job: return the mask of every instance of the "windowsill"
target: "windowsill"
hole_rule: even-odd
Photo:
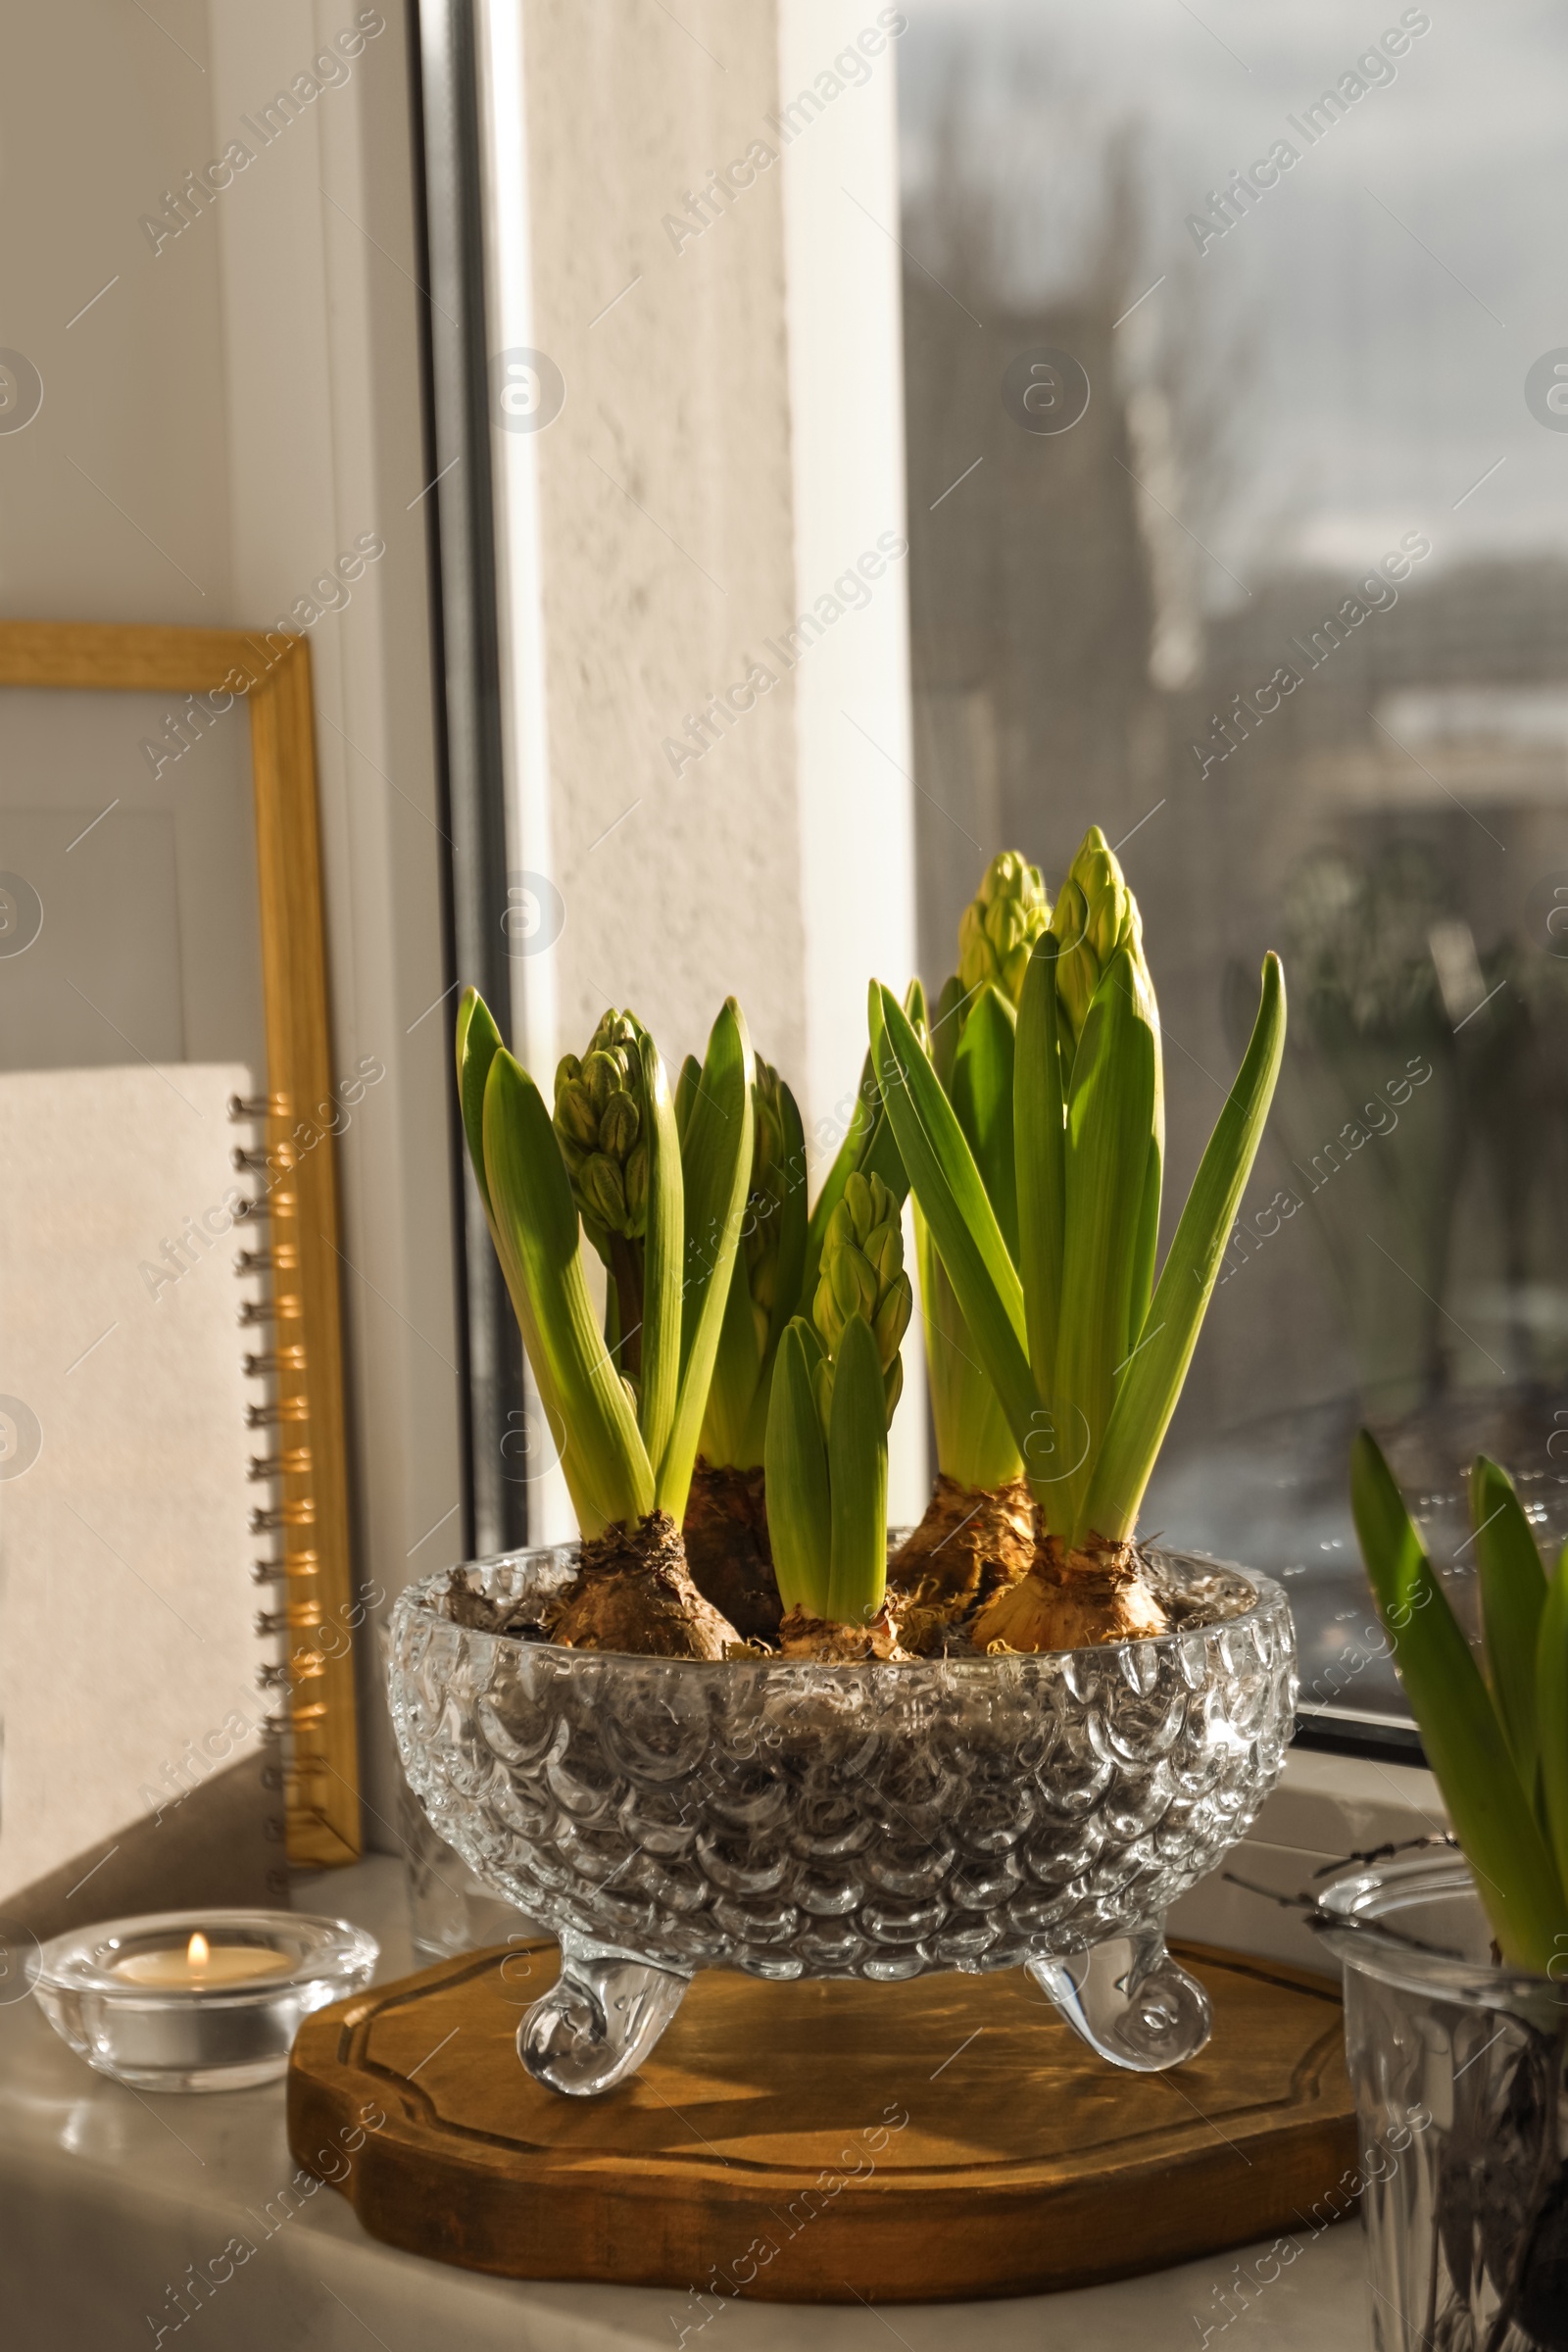
[[[172,2344],[184,2333],[168,2291],[239,2234],[258,2251],[188,2324],[226,2352],[271,2352],[283,2341],[355,2352],[371,2336],[392,2352],[423,2352],[435,2341],[462,2342],[466,2352],[607,2352],[677,2342],[689,2308],[677,2291],[505,2282],[424,2262],[368,2239],[344,2200],[323,2187],[265,2239],[257,2218],[292,2178],[281,2086],[229,2096],[143,2098],[90,2073],[57,2040],[29,1999],[0,2009],[0,2306],[10,2340],[48,2343],[54,2352],[103,2352],[115,2343]],[[1200,2339],[1226,2318],[1219,2297],[1239,2261],[1247,2272],[1261,2249],[1241,2250],[1101,2288],[971,2307],[901,2306],[890,2323],[869,2310],[741,2303],[722,2313],[722,2352],[872,2352],[894,2331],[912,2352],[938,2352],[982,2330],[995,2352],[1125,2352]],[[1429,1774],[1320,1754],[1296,1754],[1234,1867],[1294,1893],[1320,1863],[1442,1825]],[[1268,2338],[1278,2352],[1311,2352],[1331,2340],[1352,2352],[1369,2341],[1359,2230],[1341,2227],[1308,2243],[1268,2291]],[[1178,1933],[1323,1966],[1293,1915],[1214,1879],[1177,1907]],[[412,1966],[400,1863],[378,1856],[310,1885],[305,1902],[340,1911],[381,1936],[386,1978]]]

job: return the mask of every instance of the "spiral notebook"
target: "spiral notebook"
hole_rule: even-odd
[[[286,1704],[286,1668],[270,1655],[270,1563],[254,1531],[268,1516],[267,1396],[253,1376],[260,1283],[248,1263],[252,1073],[242,1065],[177,1063],[0,1073],[0,1925],[42,1936],[125,1911],[286,1899],[279,1743]]]

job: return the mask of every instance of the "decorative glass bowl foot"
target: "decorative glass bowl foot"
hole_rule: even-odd
[[[1161,1924],[1151,1924],[1063,1958],[1034,1957],[1026,1963],[1027,1971],[1083,2039],[1107,2062],[1121,2069],[1143,2073],[1164,2070],[1197,2056],[1210,2036],[1210,2006],[1201,1984],[1167,1953]]]
[[[560,1976],[552,1989],[529,2009],[518,2028],[515,2045],[524,2068],[542,2084],[563,2095],[589,2096],[609,2090],[633,2072],[652,2051],[678,2009],[690,1983],[689,1976],[598,1947],[568,1935],[562,1937]]]

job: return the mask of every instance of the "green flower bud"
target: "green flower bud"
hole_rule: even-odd
[[[879,1288],[876,1271],[864,1255],[851,1245],[837,1251],[832,1259],[830,1272],[835,1298],[844,1317],[858,1312],[869,1321],[877,1306]]]
[[[777,1269],[784,1205],[792,1172],[784,1166],[786,1126],[783,1084],[774,1068],[759,1056],[753,1093],[754,1122],[753,1160],[742,1240],[748,1285],[753,1304],[760,1350],[764,1348],[777,1292]],[[793,1181],[804,1182],[804,1169],[793,1170]]]
[[[619,1089],[622,1083],[622,1066],[617,1056],[601,1050],[594,1050],[584,1058],[580,1082],[588,1089],[596,1112],[602,1115],[612,1094]]]
[[[960,918],[958,977],[966,994],[990,982],[1017,1004],[1034,941],[1048,928],[1052,912],[1039,869],[1026,861],[1020,853],[1008,851],[992,859],[977,894]]]
[[[621,1172],[616,1163],[601,1153],[595,1153],[586,1160],[578,1176],[577,1189],[587,1211],[610,1232],[625,1232],[627,1225],[627,1199]]]
[[[1125,949],[1142,956],[1141,916],[1116,859],[1099,827],[1089,828],[1057,899],[1050,926],[1061,945],[1057,964],[1058,1001],[1075,1047],[1102,977],[1114,956]]]
[[[826,1432],[833,1383],[833,1366],[848,1319],[858,1313],[871,1327],[886,1379],[890,1418],[902,1385],[899,1350],[912,1311],[912,1290],[904,1266],[901,1211],[881,1178],[854,1171],[827,1222],[812,1319],[827,1355],[815,1374],[815,1394]]]
[[[812,1305],[812,1321],[824,1348],[831,1357],[842,1335],[844,1315],[836,1298],[832,1278],[825,1270],[820,1277]]]
[[[880,1184],[880,1179],[869,1179],[858,1169],[849,1175],[842,1200],[834,1211],[841,1237],[847,1240],[864,1239],[875,1220],[871,1181]]]
[[[557,1069],[554,1125],[579,1211],[597,1231],[594,1238],[603,1252],[607,1233],[637,1240],[645,1231],[649,1180],[640,1026],[631,1014],[611,1010],[602,1017],[585,1056],[564,1055]]]
[[[638,1139],[641,1123],[638,1104],[630,1094],[617,1090],[611,1097],[599,1120],[599,1145],[602,1152],[622,1162]]]
[[[558,1088],[555,1116],[558,1134],[586,1150],[593,1150],[598,1140],[599,1118],[590,1090],[579,1077],[573,1077]]]
[[[640,1234],[646,1229],[650,1178],[649,1157],[647,1145],[639,1142],[631,1151],[624,1164],[623,1181],[628,1222],[633,1233]]]
[[[873,1335],[877,1341],[879,1355],[884,1372],[888,1372],[899,1358],[899,1351],[912,1313],[912,1290],[906,1275],[901,1271],[886,1291],[872,1322]]]
[[[903,1250],[902,1233],[897,1225],[885,1224],[875,1228],[866,1241],[863,1254],[874,1270],[880,1284],[891,1284],[901,1275],[903,1268]]]

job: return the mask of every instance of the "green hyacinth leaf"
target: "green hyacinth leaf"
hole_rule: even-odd
[[[674,1103],[677,1132],[683,1148],[692,1106],[696,1100],[702,1077],[702,1065],[694,1054],[688,1054],[683,1061],[675,1092]]]
[[[940,993],[930,1027],[929,1042],[923,1035],[921,1042],[928,1045],[929,1054],[943,1089],[951,1098],[953,1073],[970,993],[956,973],[948,979]]]
[[[1001,1488],[1020,1476],[1021,1456],[992,1384],[980,1363],[978,1351],[916,1200],[913,1215],[921,1308],[927,1335],[928,1393],[940,1471],[975,1493]]]
[[[642,1118],[646,1119],[647,1188],[643,1276],[643,1331],[641,1337],[639,1423],[651,1463],[662,1465],[668,1447],[679,1391],[682,1314],[681,1289],[685,1224],[682,1156],[675,1111],[662,1062],[653,1039],[644,1032],[639,1041],[643,1102]],[[626,1097],[612,1097],[612,1109]]]
[[[710,1465],[748,1466],[747,1438],[757,1400],[762,1361],[743,1251],[737,1250],[700,1439],[700,1454]]]
[[[1544,1975],[1554,1953],[1568,1947],[1568,1902],[1516,1769],[1496,1711],[1376,1441],[1363,1429],[1351,1451],[1351,1507],[1364,1561],[1406,1696],[1415,1716],[1427,1755],[1504,1958]]]
[[[908,1022],[889,991],[872,982],[869,1004],[873,1050],[879,1078],[905,1166],[979,1352],[1021,1451],[1027,1452],[1037,1401],[1023,1343],[1024,1303],[1019,1278],[956,1116]]]
[[[1547,1831],[1557,1870],[1558,1885],[1568,1908],[1568,1548],[1565,1544],[1552,1574],[1538,1632],[1536,1713],[1540,1743],[1541,1784]],[[1567,1965],[1560,1956],[1568,1950],[1568,1939],[1559,1936],[1555,1974],[1560,1983]]]
[[[851,1173],[879,1176],[901,1204],[908,1192],[908,1181],[890,1121],[883,1106],[871,1053],[866,1051],[850,1123],[809,1215],[798,1296],[808,1312],[818,1284],[821,1254],[829,1218],[841,1199]],[[923,1025],[925,1014],[924,991],[917,979],[910,982],[906,998]]]
[[[877,1344],[865,1319],[858,1313],[847,1322],[835,1357],[827,1454],[831,1519],[831,1571],[826,1615],[834,1622],[857,1625],[874,1615],[882,1601],[886,1578],[887,1403]]]
[[[532,1079],[504,1048],[491,1057],[484,1098],[483,1148],[497,1248],[551,1427],[564,1436],[562,1465],[582,1531],[592,1536],[617,1520],[633,1525],[655,1506],[654,1476],[630,1401],[596,1324],[583,1269],[577,1213],[548,1107]]]
[[[1259,1008],[1249,1049],[1197,1173],[1142,1330],[1116,1386],[1109,1421],[1082,1512],[1082,1522],[1109,1541],[1131,1536],[1147,1485],[1180,1395],[1242,1195],[1259,1146],[1283,1053],[1286,1013],[1283,972],[1276,955],[1264,959]]]
[[[729,998],[712,1026],[699,1087],[689,1114],[681,1155],[685,1212],[679,1383],[671,1432],[659,1467],[659,1503],[680,1524],[683,1520],[738,1248],[753,1155],[753,1056],[744,1017],[735,999]]]
[[[1547,1593],[1547,1578],[1525,1513],[1507,1473],[1484,1455],[1478,1455],[1471,1471],[1470,1500],[1488,1677],[1494,1700],[1525,1790],[1533,1794],[1536,1786],[1539,1745],[1537,1723],[1537,1664],[1539,1636]]]
[[[1018,1251],[1018,1218],[1014,1142],[1015,1015],[1011,1002],[990,983],[978,988],[968,1009],[947,1091],[978,1168],[1010,1255],[1016,1263]]]
[[[841,1198],[850,1175],[859,1164],[882,1112],[869,1051],[864,1058],[850,1122],[808,1218],[799,1296],[808,1312],[817,1287],[822,1247],[829,1218]]]
[[[1056,967],[1060,944],[1049,930],[1039,939],[1031,955],[1019,1005],[1015,1045],[1014,1130],[1019,1237],[1018,1261],[1024,1297],[1029,1357],[1041,1405],[1051,1409],[1055,1386],[1055,1361],[1060,1319],[1065,1203],[1065,1096]]]
[[[832,1542],[827,1451],[818,1416],[812,1377],[820,1355],[805,1322],[797,1317],[781,1335],[771,1389],[764,1448],[766,1514],[776,1583],[786,1612],[799,1606],[819,1617],[827,1614]]]
[[[1126,1350],[1130,1354],[1146,1325],[1152,1293],[1161,1203],[1163,1161],[1163,1134],[1157,1131],[1151,1135],[1133,1252],[1132,1275],[1129,1292]]]
[[[808,1222],[807,1157],[801,1113],[792,1091],[782,1079],[778,1082],[778,1102],[782,1130],[782,1194],[778,1211],[778,1250],[774,1298],[770,1311],[766,1349],[771,1357],[785,1329],[803,1300]]]
[[[1154,1110],[1158,1047],[1143,973],[1134,956],[1119,948],[1103,969],[1082,1026],[1068,1094],[1064,1166],[1063,1272],[1053,1400],[1070,1471],[1065,1479],[1042,1476],[1036,1494],[1054,1527],[1064,1509],[1067,1533],[1075,1543],[1091,1532],[1080,1508],[1109,1423],[1117,1376],[1126,1369],[1129,1303]]]
[[[463,991],[456,1025],[456,1057],[461,1111],[471,1167],[488,1217],[494,1225],[483,1152],[483,1103],[491,1062],[502,1048],[500,1032],[481,996],[470,986]]]

